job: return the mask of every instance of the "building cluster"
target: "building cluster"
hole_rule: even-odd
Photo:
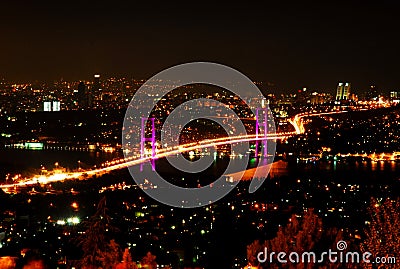
[[[9,83],[4,80],[0,80],[0,115],[16,112],[26,112],[49,111],[72,110],[107,109],[122,108],[126,108],[131,99],[136,91],[145,81],[141,80],[122,78],[102,78],[99,74],[95,74],[92,80],[86,81],[75,81],[69,82],[61,79],[52,83]],[[382,101],[400,102],[400,91],[392,91],[387,96],[375,86],[372,86],[359,95],[354,93],[350,82],[340,82],[337,86],[335,94],[332,94],[333,90],[315,90],[307,88],[303,88],[288,94],[283,94],[271,93],[266,95],[269,106],[282,107],[277,109],[281,116],[285,116],[288,110],[285,106],[309,106],[325,104],[336,102],[336,104],[343,103],[363,101],[373,101],[377,102]],[[230,95],[225,93],[212,97],[219,101],[229,101]],[[189,90],[195,88],[191,86],[181,87]],[[236,102],[237,97],[233,97],[231,101]],[[161,85],[153,85],[155,90]],[[245,100],[251,104],[252,100]],[[165,82],[159,84],[166,86]],[[261,87],[263,83],[257,83]],[[153,97],[157,97],[156,93]]]
[[[132,97],[134,92],[143,82],[142,80],[129,79],[125,78],[109,78],[101,79],[101,75],[95,74],[92,80],[86,81],[66,81],[62,79],[51,83],[41,83],[37,82],[31,83],[11,83],[4,80],[0,80],[0,115],[11,114],[17,112],[59,111],[72,110],[83,110],[115,108],[119,108],[126,107]]]

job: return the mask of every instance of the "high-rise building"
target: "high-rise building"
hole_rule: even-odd
[[[60,111],[60,106],[61,108],[60,101],[44,101],[43,104],[43,111],[47,112],[56,111]]]
[[[89,102],[89,96],[86,85],[85,86],[84,82],[80,82],[78,86],[77,99],[78,106],[80,109],[84,109],[88,108]]]
[[[390,100],[395,103],[399,103],[400,101],[400,92],[396,91],[392,91],[391,93],[390,91]]]
[[[60,104],[60,101],[53,101],[52,104],[52,111],[60,111],[60,106],[61,108]]]
[[[92,96],[94,100],[92,101],[97,101],[101,99],[101,91],[100,76],[99,74],[95,74],[94,76],[94,80],[92,90]]]
[[[368,91],[366,95],[366,99],[369,101],[378,101],[379,99],[379,94],[377,89],[376,86],[372,85],[371,85],[369,90]]]
[[[396,98],[394,99],[400,98],[400,92],[395,91],[391,91],[393,92],[390,92],[390,97],[392,98]]]
[[[347,83],[343,83],[341,81],[338,85],[336,95],[336,100],[340,101],[341,100],[349,100],[350,93],[351,89],[351,84],[346,82]]]
[[[44,101],[43,106],[43,111],[50,112],[48,111],[52,111],[52,102],[50,101]]]
[[[316,105],[323,104],[328,102],[332,100],[331,99],[332,95],[324,93],[313,92],[311,95],[311,104]]]

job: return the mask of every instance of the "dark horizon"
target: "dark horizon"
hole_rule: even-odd
[[[80,3],[42,1],[38,3],[30,1],[0,3],[2,9],[0,29],[2,33],[0,76],[12,81],[53,81],[62,78],[66,80],[89,80],[95,72],[107,76],[123,76],[146,79],[166,68],[182,63],[196,61],[209,61],[227,65],[240,71],[255,81],[272,82],[278,89],[288,92],[305,87],[318,90],[334,90],[339,81],[351,82],[354,90],[363,91],[373,84],[385,92],[400,89],[400,79],[397,73],[400,56],[398,52],[400,40],[397,34],[398,24],[395,12],[395,2],[387,1],[376,3],[354,2],[350,3],[318,4],[306,3],[281,5],[264,3],[238,4],[211,3],[203,2],[191,5],[175,3],[151,4],[123,2],[106,3],[101,1]]]

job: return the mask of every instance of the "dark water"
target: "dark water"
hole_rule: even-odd
[[[123,157],[122,152],[107,153],[103,152],[73,151],[31,150],[13,149],[3,149],[0,149],[0,181],[2,181],[7,173],[14,174],[19,173],[26,175],[37,174],[42,166],[49,170],[54,168],[57,161],[59,166],[71,170],[75,170],[79,166],[84,169],[89,169],[106,161]],[[394,162],[348,161],[343,160],[341,161],[326,161],[306,163],[292,163],[283,165],[279,164],[278,167],[273,167],[270,173],[274,176],[287,175],[297,175],[304,174],[317,176],[321,174],[329,175],[335,178],[369,180],[376,180],[387,179],[391,180],[400,178],[400,162]],[[234,162],[240,162],[240,160],[226,158],[218,159],[209,168],[210,175],[220,176],[226,168],[229,161]],[[157,160],[157,169],[164,173],[175,174],[179,171],[171,167],[166,160]],[[254,159],[250,159],[249,168],[253,167],[257,164]]]
[[[303,174],[307,174],[311,176],[316,176],[320,174],[323,174],[327,176],[332,176],[336,178],[340,178],[356,180],[358,179],[365,180],[400,179],[400,162],[390,161],[383,162],[361,161],[341,161],[325,161],[303,164],[305,163],[299,163],[290,166],[292,171]]]
[[[5,178],[6,173],[12,174],[19,173],[24,175],[37,174],[41,167],[42,166],[49,170],[53,169],[57,161],[59,166],[72,170],[77,169],[79,164],[82,169],[87,169],[102,163],[122,156],[122,153],[116,152],[112,153],[80,151],[64,151],[42,150],[5,149],[0,149],[0,181]]]

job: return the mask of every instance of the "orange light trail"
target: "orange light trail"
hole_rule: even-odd
[[[325,115],[343,113],[348,111],[336,111],[332,112],[312,113],[301,113],[296,115],[293,119],[288,121],[295,127],[295,132],[285,132],[273,134],[267,134],[267,137],[260,137],[256,138],[256,135],[247,135],[202,140],[204,141],[194,142],[177,146],[164,148],[157,150],[156,155],[153,159],[159,159],[198,149],[214,147],[222,145],[249,142],[259,140],[275,140],[284,139],[297,134],[301,134],[305,132],[305,128],[302,121],[302,117],[307,117]],[[90,170],[75,172],[54,174],[52,175],[38,175],[31,178],[22,180],[16,183],[0,185],[0,188],[5,190],[11,188],[40,184],[46,184],[63,181],[71,179],[81,179],[87,176],[100,175],[115,170],[137,165],[150,161],[153,157],[140,158],[140,154],[132,157],[106,162],[103,166],[111,163],[111,165],[102,168],[98,168]]]

